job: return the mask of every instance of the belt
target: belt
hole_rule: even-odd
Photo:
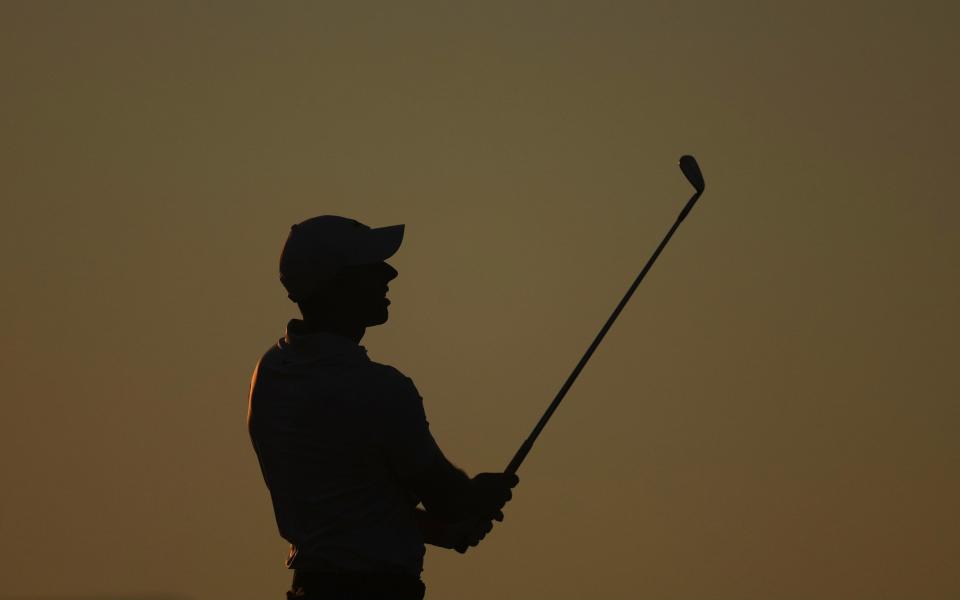
[[[292,588],[287,594],[288,600],[423,600],[425,592],[425,586],[419,577],[406,574],[377,573],[334,572],[315,571],[296,569],[294,573]]]

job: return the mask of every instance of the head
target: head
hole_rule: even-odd
[[[280,257],[280,278],[288,293],[288,297],[299,306],[305,321],[330,329],[358,331],[368,326],[384,324],[388,317],[386,296],[388,283],[398,275],[397,271],[385,261],[398,250],[403,238],[404,225],[397,225],[373,229],[355,220],[337,216],[326,215],[312,218],[292,226]]]
[[[388,283],[398,275],[398,271],[386,262],[345,267],[332,278],[320,284],[313,294],[297,302],[304,319],[309,322],[335,322],[347,328],[363,328],[383,324],[388,320]]]

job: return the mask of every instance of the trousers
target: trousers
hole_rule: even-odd
[[[410,575],[382,573],[355,573],[311,571],[295,569],[291,589],[287,594],[287,600],[423,600],[426,588],[420,578]]]

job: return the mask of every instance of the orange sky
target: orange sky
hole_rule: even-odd
[[[5,2],[0,8],[3,319],[4,434],[0,440],[0,595],[219,598],[281,598],[289,579],[269,502],[243,424],[252,366],[295,313],[276,277],[278,254],[289,224],[317,214],[344,214],[373,226],[406,223],[406,243],[391,262],[401,274],[391,285],[391,321],[363,338],[371,356],[412,376],[423,395],[434,434],[451,459],[471,472],[503,468],[690,195],[675,159],[696,153],[709,187],[579,379],[526,463],[505,522],[467,556],[429,550],[424,574],[429,598],[736,600],[866,600],[960,598],[960,478],[958,208],[953,187],[958,161],[958,8],[947,2],[414,2],[365,3]]]

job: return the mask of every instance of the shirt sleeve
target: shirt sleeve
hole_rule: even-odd
[[[429,468],[445,462],[446,460],[430,431],[423,405],[423,401],[412,380],[402,375],[395,386],[395,392],[386,401],[381,441],[387,460],[400,479],[408,479]]]

